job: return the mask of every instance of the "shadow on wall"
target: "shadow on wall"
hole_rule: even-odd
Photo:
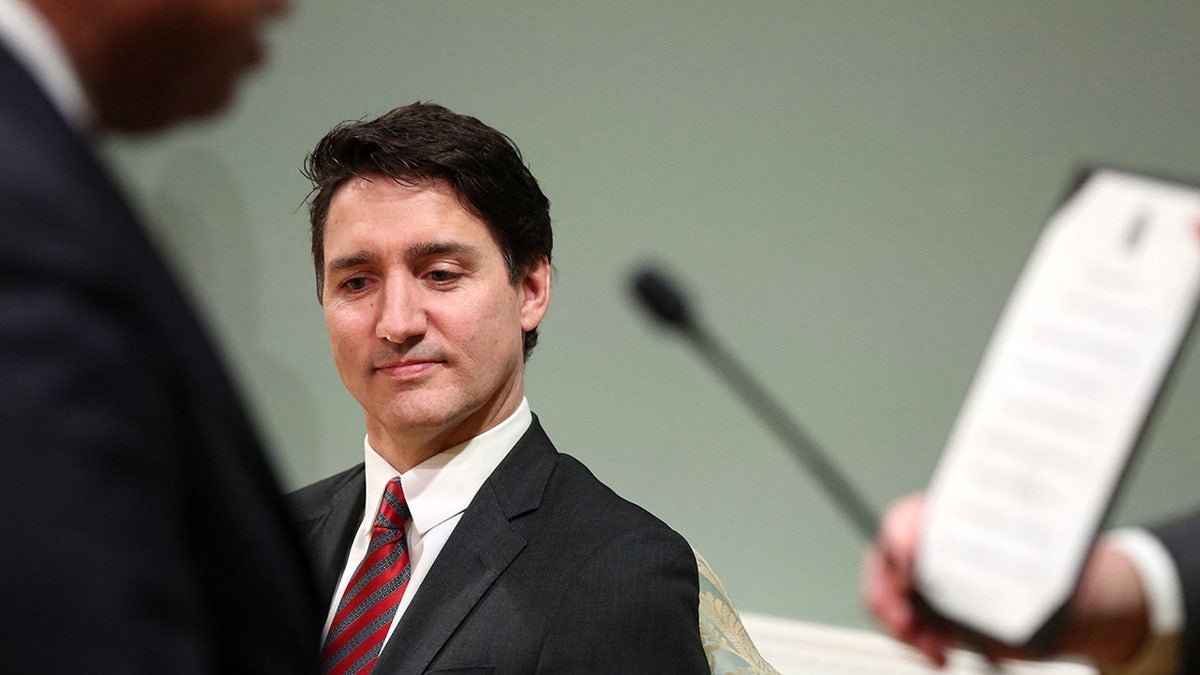
[[[232,168],[216,154],[194,147],[169,154],[148,198],[148,219],[153,222],[155,235],[197,306],[256,419],[284,485],[288,467],[315,465],[320,449],[317,411],[304,376],[284,359],[285,350],[294,349],[292,343],[282,346],[272,343],[272,328],[288,323],[282,308],[271,309],[270,297],[279,295],[264,287],[264,262],[256,244],[243,187],[234,180]],[[323,343],[323,332],[313,337]]]

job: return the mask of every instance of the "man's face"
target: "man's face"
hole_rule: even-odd
[[[503,420],[517,408],[523,395],[523,333],[537,326],[549,305],[550,269],[545,257],[516,284],[512,284],[500,249],[484,223],[464,208],[452,188],[440,180],[409,187],[380,176],[350,179],[332,198],[324,236],[325,274],[321,298],[334,359],[343,383],[364,409],[371,446],[388,457],[387,444],[394,443],[436,452],[474,437]]]
[[[225,107],[231,99],[239,76],[262,61],[263,50],[260,33],[267,19],[285,10],[289,0],[105,0],[96,6],[94,30],[103,29],[104,41],[82,55],[81,71],[101,127],[132,131],[153,130],[188,118],[208,115]]]

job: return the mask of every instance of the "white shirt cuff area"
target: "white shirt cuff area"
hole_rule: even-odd
[[[1148,613],[1149,633],[1140,651],[1125,665],[1101,670],[1101,675],[1178,675],[1181,656],[1180,639],[1184,621],[1183,595],[1178,573],[1173,560],[1162,543],[1147,531],[1134,528],[1123,528],[1105,535],[1105,542],[1126,556],[1138,573],[1145,596]]]
[[[1162,543],[1147,531],[1136,528],[1122,528],[1105,535],[1105,541],[1119,550],[1129,558],[1139,573],[1146,596],[1151,633],[1156,637],[1178,633],[1182,630],[1184,621],[1184,601],[1179,574],[1171,557]]]

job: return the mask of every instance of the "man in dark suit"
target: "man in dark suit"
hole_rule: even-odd
[[[89,135],[104,130],[146,131],[219,110],[230,98],[237,75],[258,59],[258,26],[283,8],[281,0],[0,0],[0,322],[0,572],[5,580],[0,595],[0,670],[16,673],[301,673],[315,670],[312,640],[320,621],[303,557],[260,444],[211,345],[172,276],[90,147]]]
[[[328,672],[621,673],[708,673],[698,628],[698,584],[695,557],[683,538],[645,511],[615,495],[576,460],[555,450],[524,398],[523,373],[551,292],[549,204],[509,138],[476,120],[431,104],[414,104],[369,121],[341,125],[320,141],[306,165],[316,190],[310,208],[317,286],[339,374],[363,409],[367,430],[363,464],[293,493],[293,505],[317,569],[319,590],[331,609],[323,641],[323,667]]]

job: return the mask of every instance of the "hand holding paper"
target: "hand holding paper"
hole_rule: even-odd
[[[1037,651],[1007,645],[975,635],[970,639],[970,646],[994,661],[1013,659],[1032,660],[1050,656],[1083,656],[1097,666],[1122,667],[1139,654],[1149,631],[1149,612],[1138,570],[1121,551],[1102,540],[1089,552],[1078,584],[1054,642]],[[877,541],[866,553],[863,568],[862,593],[868,607],[891,635],[915,648],[936,664],[945,665],[951,649],[964,642],[953,625],[923,610],[915,600],[913,573],[917,543],[925,517],[925,495],[910,495],[894,503],[884,515]]]
[[[1025,646],[1054,625],[1052,620],[1072,596],[1087,556],[1181,344],[1193,321],[1200,285],[1200,190],[1127,173],[1095,171],[1050,220],[1001,318],[933,478],[915,560],[915,589],[938,614],[971,630],[1010,645]]]

